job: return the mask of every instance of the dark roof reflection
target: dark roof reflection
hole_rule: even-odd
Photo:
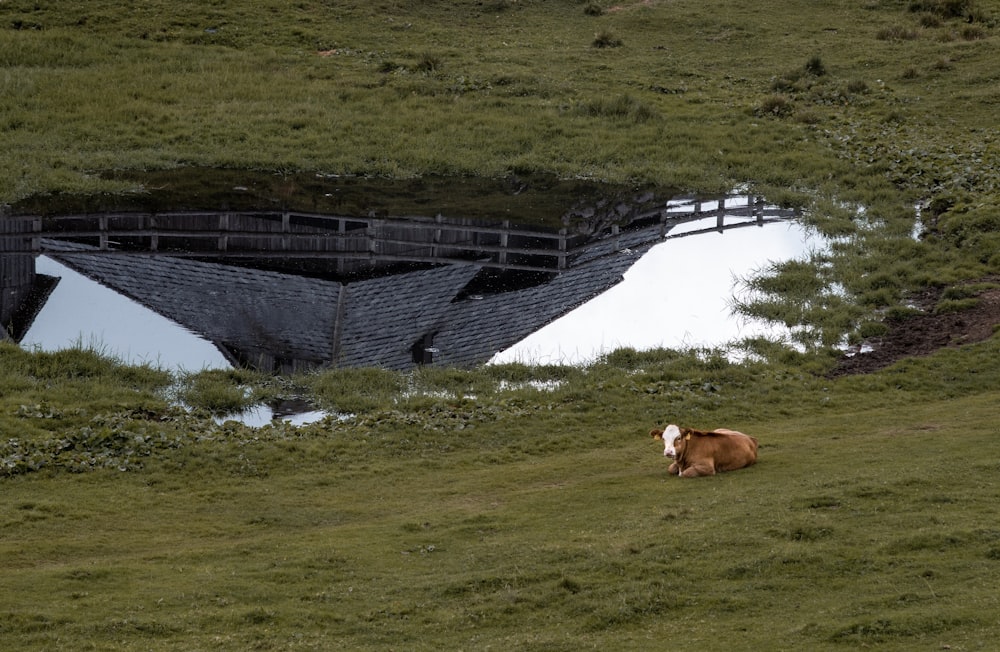
[[[233,364],[284,373],[326,366],[408,368],[418,364],[469,366],[479,364],[620,282],[630,266],[680,224],[695,222],[706,230],[717,231],[794,218],[795,212],[768,206],[755,197],[730,203],[664,199],[649,192],[567,208],[558,227],[523,226],[507,220],[473,220],[409,215],[401,218],[308,214],[287,211],[153,211],[12,215],[0,216],[0,270],[3,280],[0,308],[4,334],[15,341],[22,337],[52,283],[33,274],[33,257],[44,254],[212,341]]]

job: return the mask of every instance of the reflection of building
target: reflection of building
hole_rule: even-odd
[[[345,283],[187,259],[133,255],[96,256],[80,245],[65,244],[63,253],[50,253],[63,264],[140,303],[212,341],[233,363],[282,372],[321,366],[377,366],[402,370],[421,362],[463,367],[482,363],[554,319],[619,282],[624,271],[637,259],[637,252],[604,255],[540,283],[498,292],[490,291],[481,266],[459,263]]]
[[[40,296],[32,256],[45,254],[212,341],[235,364],[282,372],[325,366],[407,368],[420,364],[471,366],[483,362],[614,285],[638,258],[680,224],[709,222],[705,230],[721,230],[790,218],[793,214],[749,200],[703,210],[697,202],[656,202],[649,196],[631,205],[620,202],[574,215],[571,229],[528,229],[510,224],[416,218],[394,220],[280,213],[99,214],[52,217],[28,216],[4,217],[0,239],[3,280],[2,322],[15,340],[23,333],[30,296]]]
[[[37,312],[58,280],[48,276],[36,274],[31,239],[25,235],[26,230],[30,233],[31,223],[7,219],[0,205],[0,340],[20,341],[30,326]]]
[[[765,205],[760,198],[702,201],[692,199],[664,202],[647,193],[630,202],[618,201],[571,209],[562,215],[560,227],[525,226],[508,220],[476,220],[419,216],[393,217],[327,215],[294,211],[239,211],[111,212],[49,216],[9,216],[31,241],[30,249],[35,255],[58,249],[54,242],[67,241],[90,245],[96,254],[115,255],[135,253],[225,261],[238,264],[243,261],[323,275],[327,277],[353,277],[384,273],[386,269],[465,261],[493,268],[546,273],[569,269],[591,249],[625,233],[642,232],[650,240],[664,236],[680,224],[708,222],[705,230],[719,230],[789,218],[792,211]]]

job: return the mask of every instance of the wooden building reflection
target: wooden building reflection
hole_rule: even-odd
[[[292,211],[111,212],[61,215],[0,215],[0,336],[20,341],[57,280],[34,273],[34,258],[44,254],[210,340],[234,364],[282,373],[327,366],[409,368],[419,364],[473,367],[620,282],[625,271],[651,247],[669,237],[752,226],[796,218],[795,211],[768,206],[759,198],[665,200],[648,194],[567,210],[560,228],[525,227],[510,220],[466,220],[433,216],[368,217],[325,215]]]

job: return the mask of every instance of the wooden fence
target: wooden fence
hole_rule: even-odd
[[[413,216],[390,218],[339,216],[287,211],[253,211],[121,212],[51,216],[3,216],[8,225],[0,241],[0,251],[39,254],[66,252],[61,240],[90,246],[87,254],[136,254],[184,257],[244,259],[260,258],[283,259],[320,258],[337,259],[338,271],[348,272],[378,264],[399,263],[439,263],[460,260],[503,269],[555,272],[571,267],[573,260],[593,247],[605,246],[627,232],[634,243],[638,234],[648,242],[671,237],[670,231],[681,224],[705,220],[710,226],[680,235],[742,227],[795,218],[798,212],[766,205],[761,198],[747,197],[738,200],[676,201],[645,212],[631,215],[625,223],[611,223],[594,231],[564,229],[548,230],[527,228],[505,220],[486,225],[481,221]]]

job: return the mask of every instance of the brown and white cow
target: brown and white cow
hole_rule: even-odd
[[[756,463],[758,443],[757,439],[737,431],[726,429],[717,429],[709,432],[680,427],[671,423],[665,430],[654,429],[649,433],[653,438],[664,442],[664,456],[670,457],[674,460],[667,469],[670,474],[685,477],[695,477],[743,468]]]

